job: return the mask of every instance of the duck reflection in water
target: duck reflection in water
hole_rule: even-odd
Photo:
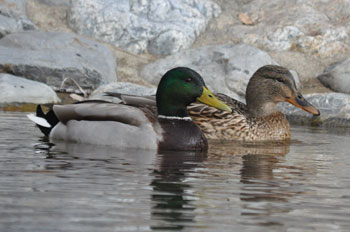
[[[159,159],[158,160],[160,163],[154,171],[154,178],[151,184],[153,188],[152,201],[152,219],[158,222],[157,225],[152,226],[152,229],[157,230],[181,230],[185,228],[188,223],[194,222],[196,205],[195,204],[196,199],[191,193],[192,186],[184,181],[188,176],[191,170],[201,166],[201,163],[208,157],[206,152],[164,152],[159,154]]]
[[[149,227],[153,230],[184,230],[199,223],[202,215],[197,210],[207,204],[203,191],[210,191],[209,187],[199,180],[218,181],[222,184],[214,186],[223,186],[227,183],[235,183],[239,184],[234,188],[227,187],[223,192],[216,193],[216,189],[212,189],[214,196],[228,197],[226,204],[230,210],[230,197],[236,198],[241,202],[240,206],[232,202],[232,208],[241,210],[240,215],[244,218],[235,218],[245,224],[257,218],[263,217],[275,226],[278,221],[271,218],[271,214],[289,211],[285,204],[278,204],[278,202],[287,202],[298,193],[296,188],[290,185],[286,175],[278,173],[278,169],[288,169],[295,172],[301,167],[285,166],[285,156],[289,151],[289,144],[266,144],[262,145],[250,144],[230,144],[211,143],[209,153],[193,152],[166,152],[158,153],[154,151],[133,151],[129,150],[121,152],[111,149],[69,144],[64,144],[59,153],[50,147],[47,154],[46,170],[53,169],[60,171],[73,170],[73,172],[60,172],[60,176],[67,176],[74,173],[73,178],[81,177],[83,181],[87,181],[87,188],[93,192],[99,187],[110,196],[110,199],[132,199],[134,203],[109,201],[109,199],[98,199],[104,204],[112,205],[113,216],[122,208],[130,208],[134,215],[129,217],[129,221],[139,222],[141,216],[150,215]],[[146,203],[149,199],[149,204],[143,205],[143,210],[133,212],[133,207],[140,208],[140,202]],[[228,178],[238,178],[238,182],[226,182]],[[75,190],[67,195],[75,199],[76,195]],[[46,149],[37,148],[40,153]],[[116,218],[116,224],[123,224]],[[65,178],[60,181],[69,181],[69,178]],[[230,192],[238,188],[239,192]],[[56,143],[56,148],[61,147]],[[109,190],[105,188],[109,185]]]
[[[50,171],[59,171],[61,177],[65,176],[69,177],[67,170],[73,170],[74,175],[72,179],[81,177],[79,183],[86,183],[87,179],[91,188],[84,193],[95,192],[100,185],[105,195],[110,195],[110,199],[129,199],[136,204],[140,201],[146,201],[138,198],[150,197],[150,208],[151,224],[150,226],[152,230],[181,230],[187,227],[189,223],[194,223],[194,219],[196,215],[196,197],[191,194],[192,188],[191,184],[185,182],[190,173],[195,172],[194,168],[201,167],[202,163],[207,157],[207,152],[165,152],[159,153],[149,150],[123,150],[119,151],[112,147],[93,146],[84,144],[64,143],[59,143],[53,144],[46,141],[40,141],[36,146],[36,152],[45,154],[46,160],[45,170]],[[113,208],[112,212],[117,213],[121,207],[128,213],[132,207],[128,201],[124,202],[119,202],[113,206],[110,202],[109,205]],[[144,210],[140,210],[134,215],[127,220],[138,222]],[[73,186],[72,189],[67,189],[67,195],[77,197]],[[67,181],[71,178],[63,178],[61,185],[65,186],[62,182]],[[133,186],[135,190],[131,191],[128,186]],[[100,200],[105,204],[107,203],[101,198]],[[137,186],[131,184],[138,182]],[[128,190],[123,191],[123,186]],[[109,190],[105,189],[109,185]],[[118,226],[123,226],[120,222]],[[115,219],[117,224],[118,218]]]
[[[275,170],[281,167],[286,155],[289,151],[290,143],[259,143],[257,144],[237,143],[232,150],[232,143],[229,147],[220,145],[221,149],[216,146],[212,146],[210,153],[215,153],[220,156],[224,156],[223,159],[230,157],[236,157],[236,162],[241,163],[240,174],[240,181],[241,185],[239,197],[242,202],[243,202],[241,216],[259,216],[270,215],[273,213],[285,212],[287,208],[281,208],[271,203],[276,202],[288,202],[289,198],[293,196],[289,189],[284,189],[280,184],[281,182],[276,179]],[[292,170],[297,167],[284,167]],[[271,221],[272,225],[277,223]],[[238,162],[237,158],[241,159]]]

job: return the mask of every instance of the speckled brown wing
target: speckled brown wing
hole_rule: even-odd
[[[206,136],[207,138],[212,139],[228,140],[245,138],[249,137],[250,125],[249,118],[247,114],[247,109],[245,104],[238,101],[227,96],[223,94],[216,94],[217,98],[225,103],[232,108],[232,113],[224,112],[208,106],[198,103],[193,104],[188,108],[190,116],[192,117],[195,123],[199,126]]]

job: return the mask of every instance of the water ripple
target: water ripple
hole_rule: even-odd
[[[350,164],[348,132],[322,129],[297,127],[292,129],[293,139],[292,144],[268,144],[262,145],[230,143],[216,143],[212,141],[209,153],[169,152],[158,154],[152,151],[134,150],[118,150],[114,148],[74,144],[53,144],[41,137],[40,131],[26,119],[24,114],[0,112],[0,231],[126,231],[167,231],[172,230],[195,231],[347,231],[350,225],[349,219],[350,213]]]

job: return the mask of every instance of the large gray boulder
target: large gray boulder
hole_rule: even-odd
[[[83,88],[90,89],[94,89],[100,85],[115,81],[117,80],[116,67],[116,59],[110,50],[101,44],[76,35],[65,33],[31,31],[33,32],[25,32],[8,35],[0,40],[0,70],[30,79],[39,81],[55,87],[60,87],[64,79],[69,78],[73,79]]]
[[[8,34],[26,30],[32,30],[36,29],[36,27],[28,18],[26,12],[26,1],[24,0],[4,0],[0,1],[0,38]]]
[[[57,103],[61,101],[57,96],[53,89],[45,84],[35,81],[30,80],[20,77],[15,76],[8,74],[0,73],[0,104],[9,103],[32,103],[36,104]]]
[[[326,127],[350,127],[350,95],[346,94],[336,93],[316,93],[314,94],[309,94],[304,96],[310,103],[320,110],[320,116],[314,116],[290,104],[285,103],[279,107],[281,111],[285,113],[288,119],[292,124],[303,125],[312,125]]]
[[[349,58],[345,60],[344,61],[333,64],[326,68],[323,74],[321,74],[318,78],[325,86],[333,90],[333,91],[345,93],[350,94],[350,58]]]
[[[216,4],[209,0],[205,1],[199,0],[159,0],[147,1],[125,0],[118,1],[112,0],[76,0],[72,2],[72,6],[68,16],[68,22],[71,28],[78,33],[97,38],[134,53],[141,53],[146,51],[155,54],[171,54],[189,47],[200,33],[205,30],[209,20],[220,13],[220,8]]]
[[[265,52],[251,46],[242,44],[236,45],[228,45],[206,46],[177,53],[147,65],[141,70],[140,76],[152,84],[157,84],[164,73],[172,68],[180,66],[185,66],[196,70],[204,79],[207,85],[215,92],[223,93],[240,100],[243,100],[247,84],[250,78],[259,67],[269,64],[276,64],[276,62]]]

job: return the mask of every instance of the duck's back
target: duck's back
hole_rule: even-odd
[[[54,106],[53,110],[59,121],[50,132],[49,136],[53,141],[62,140],[67,142],[82,143],[101,145],[109,145],[121,148],[131,148],[154,149],[158,149],[158,139],[161,139],[157,132],[155,120],[150,120],[156,116],[152,115],[152,111],[145,108],[138,108],[120,104],[95,102],[84,102],[79,104],[63,105],[58,105]]]

